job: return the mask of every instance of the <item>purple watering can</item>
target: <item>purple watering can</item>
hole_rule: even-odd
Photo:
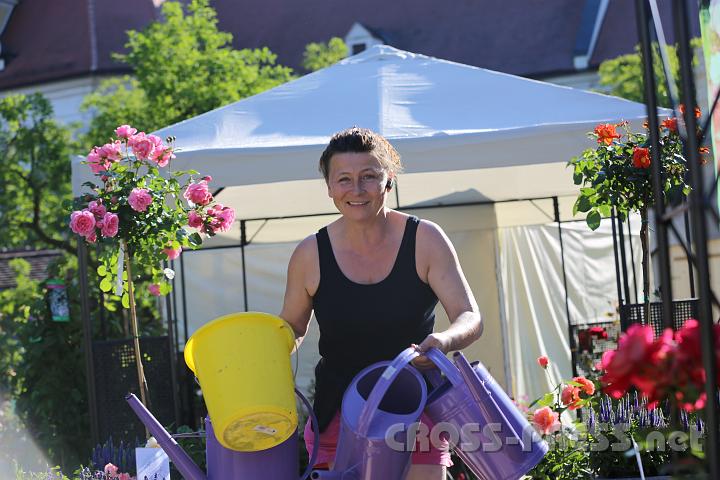
[[[427,388],[421,373],[406,365],[419,354],[412,348],[408,348],[391,362],[378,362],[364,369],[355,377],[345,393],[342,401],[340,434],[336,452],[335,463],[331,471],[314,471],[311,478],[316,479],[369,480],[395,480],[404,478],[410,465],[412,450],[393,448],[386,437],[390,428],[397,432],[393,437],[393,444],[414,445],[414,438],[408,438],[411,426],[419,420],[425,406],[427,395]]]
[[[455,366],[439,350],[432,348],[426,354],[446,376],[446,380],[441,383],[431,377],[430,381],[435,381],[435,388],[428,398],[425,412],[436,425],[442,422],[447,427],[456,453],[476,476],[485,480],[515,480],[521,477],[541,461],[549,447],[540,437],[505,392],[495,381],[480,362],[471,365],[460,351],[454,354]]]
[[[126,398],[131,407],[170,458],[183,477],[188,480],[298,480],[298,442],[297,431],[282,443],[266,450],[247,452],[230,450],[221,445],[215,436],[210,418],[206,417],[206,445],[207,475],[200,469],[140,401],[131,393]],[[309,411],[315,432],[315,444],[319,445],[319,428],[310,403],[296,388],[296,393]],[[304,480],[310,476],[317,454],[316,449],[304,473],[299,479]]]

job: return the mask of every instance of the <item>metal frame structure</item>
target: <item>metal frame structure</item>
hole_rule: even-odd
[[[720,222],[720,216],[713,207],[711,197],[715,191],[715,187],[705,196],[703,176],[698,148],[706,133],[720,94],[716,96],[709,112],[700,139],[695,133],[698,127],[694,109],[697,103],[692,63],[688,8],[691,2],[684,0],[672,1],[675,38],[678,44],[678,52],[682,90],[677,103],[674,88],[674,82],[664,53],[665,43],[656,0],[636,0],[635,9],[643,62],[644,83],[650,135],[652,184],[655,203],[655,228],[664,323],[669,326],[672,321],[672,296],[669,254],[668,229],[674,234],[696,270],[698,286],[698,319],[701,328],[703,363],[706,373],[705,391],[707,398],[705,417],[707,440],[705,447],[706,469],[710,479],[720,479],[720,445],[718,441],[718,390],[714,346],[712,303],[717,301],[711,288],[708,258],[708,216]],[[680,103],[686,105],[684,116],[685,129],[678,125],[688,166],[688,183],[692,189],[686,205],[666,211],[662,186],[658,121],[658,106],[653,64],[652,35],[659,44],[672,105],[677,115]],[[689,248],[689,239],[683,239],[672,223],[675,217],[687,211],[689,214],[695,255]]]

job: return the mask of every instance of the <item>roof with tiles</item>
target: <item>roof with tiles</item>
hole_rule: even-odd
[[[127,67],[112,60],[111,52],[121,52],[127,40],[126,31],[130,29],[141,29],[157,17],[156,10],[152,0],[122,0],[123,8],[118,8],[117,3],[99,0],[20,0],[13,10],[8,23],[0,38],[5,67],[0,73],[0,90],[83,76],[95,73],[111,73],[127,71]]]
[[[10,266],[10,262],[14,259],[21,258],[27,261],[30,265],[30,278],[41,281],[47,279],[47,268],[50,263],[62,254],[56,250],[14,250],[12,251],[0,251],[0,290],[16,287],[15,273]]]
[[[387,43],[397,48],[457,62],[529,77],[541,77],[561,73],[573,73],[575,50],[579,38],[588,38],[588,32],[600,4],[599,0],[550,0],[545,2],[524,0],[455,0],[448,2],[433,0],[367,0],[360,2],[333,0],[242,0],[210,0],[210,4],[218,11],[219,29],[233,33],[235,48],[267,47],[278,55],[278,62],[300,70],[305,45],[311,42],[324,42],[335,36],[344,37],[356,21]],[[117,3],[98,0],[20,0],[12,13],[8,26],[0,36],[5,69],[0,72],[0,90],[97,73],[123,72],[125,67],[111,59],[111,52],[122,51],[128,29],[140,29],[159,16],[156,7],[163,0],[123,0],[123,8],[117,8]],[[637,39],[633,1],[610,1],[588,66],[595,69],[603,60],[632,51]],[[670,40],[673,38],[670,11],[671,0],[659,0],[664,26]],[[690,1],[694,35],[698,35],[697,6]]]

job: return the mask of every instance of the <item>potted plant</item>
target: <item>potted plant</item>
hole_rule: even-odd
[[[94,147],[89,154],[86,162],[97,178],[97,182],[85,182],[92,192],[75,198],[69,228],[87,242],[101,244],[97,273],[102,279],[99,286],[103,292],[113,292],[120,297],[123,307],[129,309],[141,400],[146,404],[146,388],[140,351],[135,301],[135,281],[134,266],[149,270],[152,280],[148,288],[151,294],[158,296],[170,293],[174,271],[160,267],[163,260],[177,258],[185,248],[195,249],[203,243],[202,234],[210,236],[229,229],[235,218],[234,210],[216,202],[207,185],[212,179],[208,176],[194,180],[199,174],[195,171],[171,171],[170,166],[174,156],[173,137],[164,141],[157,136],[140,132],[128,125],[121,125],[115,131],[115,137],[102,147]]]
[[[568,164],[574,168],[574,183],[582,187],[573,208],[573,214],[586,213],[586,222],[592,230],[598,229],[603,217],[609,217],[614,207],[620,220],[624,221],[631,212],[639,213],[641,218],[640,234],[642,253],[643,300],[645,320],[649,319],[649,271],[648,212],[654,205],[650,168],[652,160],[649,132],[633,133],[627,121],[619,124],[600,124],[588,135],[597,141],[597,147],[585,150],[580,156],[572,158]],[[669,205],[676,205],[683,201],[691,189],[686,182],[687,162],[684,156],[682,143],[678,131],[678,119],[673,117],[663,120],[660,125],[659,156],[664,198]],[[703,146],[699,152],[705,156],[710,150]],[[701,112],[696,107],[695,115],[700,118]]]

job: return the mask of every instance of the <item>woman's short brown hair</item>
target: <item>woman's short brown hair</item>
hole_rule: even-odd
[[[394,175],[402,171],[402,166],[399,153],[395,149],[388,140],[381,135],[365,128],[353,127],[339,132],[333,135],[320,158],[319,165],[319,169],[327,182],[329,178],[330,161],[333,155],[340,153],[370,153],[376,157],[383,167],[389,171]]]

